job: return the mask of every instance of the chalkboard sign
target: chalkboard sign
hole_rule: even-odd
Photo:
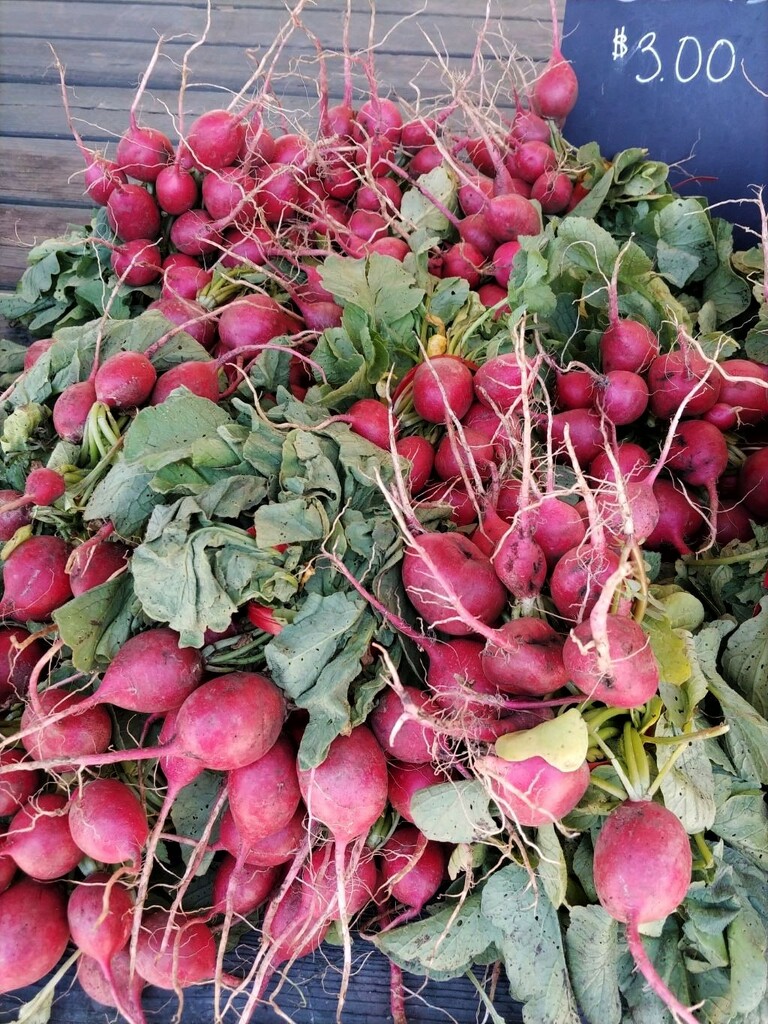
[[[637,146],[648,149],[650,157],[673,165],[669,182],[681,193],[705,196],[710,204],[725,202],[713,214],[758,230],[760,220],[754,203],[737,206],[732,201],[754,196],[754,186],[767,186],[765,198],[768,203],[768,0],[566,0],[561,51],[577,73],[580,97],[564,128],[566,138],[575,145],[595,140],[608,159],[623,149]],[[746,244],[757,244],[753,236]]]

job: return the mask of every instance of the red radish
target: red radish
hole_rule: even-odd
[[[47,506],[55,503],[64,493],[66,489],[66,484],[60,473],[45,467],[40,467],[30,471],[25,482],[25,493],[3,504],[0,509],[6,515],[15,508],[27,505]]]
[[[44,353],[48,351],[55,342],[54,338],[43,338],[32,342],[27,348],[24,354],[23,367],[24,371],[30,370]]]
[[[516,255],[520,250],[520,243],[516,240],[502,243],[494,248],[492,266],[493,274],[497,282],[502,288],[506,289],[508,285]],[[506,293],[501,297],[506,297]]]
[[[577,806],[589,786],[590,772],[586,761],[575,771],[563,771],[551,765],[541,757],[536,756],[520,761],[507,761],[489,753],[475,762],[475,769],[478,776],[483,781],[502,812],[515,826],[538,826],[559,821]]]
[[[218,171],[210,171],[203,179],[201,193],[203,206],[214,220],[232,221],[237,224],[248,224],[253,222],[257,215],[256,197],[257,181],[240,166],[231,166]]]
[[[116,779],[100,778],[86,783],[73,798],[69,812],[69,827],[74,841],[83,852],[95,860],[109,864],[127,863],[134,869],[138,869],[142,850],[149,834],[146,812],[141,802],[130,787]]]
[[[722,377],[705,358],[692,349],[685,348],[660,355],[653,359],[647,373],[651,413],[662,419],[671,419],[685,399],[686,403],[683,415],[687,417],[697,417],[708,411],[718,400],[722,383]]]
[[[205,923],[190,916],[176,914],[172,923],[168,911],[156,910],[145,915],[139,936],[135,966],[137,974],[151,985],[164,989],[175,990],[211,980],[216,972],[216,942],[210,929]],[[167,941],[169,924],[171,940]]]
[[[97,401],[95,387],[92,381],[88,380],[69,385],[61,392],[54,403],[53,412],[53,424],[56,431],[63,439],[78,443],[82,440],[86,421],[93,405]]]
[[[498,515],[508,523],[512,523],[520,508],[521,482],[515,478],[509,477],[501,481],[496,498],[495,509]]]
[[[644,544],[649,550],[657,550],[671,546],[680,556],[693,553],[690,544],[695,542],[702,530],[705,522],[701,509],[687,494],[683,485],[661,478],[653,483],[653,492],[659,508],[659,518],[656,528],[646,538]]]
[[[414,408],[420,417],[432,423],[443,423],[452,415],[461,420],[469,409],[473,401],[472,372],[463,361],[452,356],[438,356],[418,364],[412,378],[412,391]]]
[[[515,241],[521,236],[538,234],[541,229],[541,219],[538,209],[529,199],[515,193],[496,195],[489,199],[485,208],[486,221],[490,233],[499,242]]]
[[[172,143],[164,134],[156,129],[138,126],[132,114],[131,124],[118,142],[116,150],[117,163],[122,172],[130,177],[146,183],[155,182],[160,172],[168,163],[174,152]]]
[[[32,673],[37,663],[45,653],[46,647],[37,639],[33,639],[28,631],[18,626],[0,626],[0,706],[19,698],[26,693]]]
[[[532,617],[520,617],[504,624],[497,629],[499,643],[489,640],[482,652],[482,668],[489,681],[504,692],[519,695],[542,696],[564,687],[569,680],[563,661],[563,639],[546,620]]]
[[[13,747],[0,753],[0,767],[3,771],[0,775],[0,817],[8,816],[13,814],[32,797],[41,784],[42,778],[41,774],[36,771],[21,770],[15,771],[11,766],[25,760],[25,752]]]
[[[21,720],[22,729],[30,733],[22,737],[22,744],[35,761],[47,761],[61,758],[63,767],[71,757],[102,753],[108,749],[112,740],[112,719],[106,707],[92,704],[88,697],[79,693],[51,686],[40,694],[35,702],[30,701],[24,711]],[[52,718],[66,712],[57,722]]]
[[[174,163],[161,168],[155,182],[155,196],[158,204],[163,211],[173,216],[177,216],[198,205],[199,191],[197,180],[190,172]]]
[[[497,620],[507,602],[506,592],[487,557],[468,539],[457,533],[428,533],[420,536],[413,547],[407,548],[402,565],[402,577],[407,595],[418,612],[429,624],[455,636],[466,635],[473,631],[472,626],[465,621],[465,617],[473,617],[489,626]],[[465,611],[463,617],[458,607]]]
[[[387,687],[370,714],[368,721],[372,730],[383,750],[389,757],[405,763],[427,763],[431,761],[437,738],[433,729],[420,723],[410,715],[403,703],[401,694]],[[416,706],[417,711],[425,710],[429,714],[430,698],[424,691],[406,684],[403,688],[403,693],[409,702]]]
[[[731,431],[737,428],[739,421],[739,412],[733,407],[721,401],[720,400],[702,415],[702,419],[716,426],[720,431],[725,432]]]
[[[121,572],[129,564],[131,549],[120,541],[103,540],[94,544],[86,542],[75,548],[71,554],[68,569],[72,592],[75,597],[104,583],[117,573]]]
[[[229,808],[233,822],[244,844],[249,848],[261,840],[286,827],[295,815],[300,804],[301,796],[297,774],[295,749],[285,735],[280,735],[262,756],[228,773]]]
[[[34,983],[42,979],[54,968],[65,951],[69,940],[65,898],[59,887],[42,884],[24,877],[0,895],[0,994],[4,994]]]
[[[130,351],[121,351],[106,359],[98,369],[93,380],[96,392],[97,400],[112,408],[120,410],[142,405],[147,400],[153,389],[157,376],[155,369],[150,360],[143,353]]]
[[[157,310],[164,318],[184,331],[206,349],[210,348],[216,339],[216,323],[207,310],[199,303],[176,296],[166,296],[151,303],[147,308]]]
[[[596,375],[590,371],[584,370],[569,370],[557,373],[555,387],[555,400],[559,409],[566,410],[581,408],[591,408],[594,404],[595,392],[597,381]]]
[[[533,183],[531,189],[531,198],[537,200],[545,214],[554,215],[567,210],[573,195],[573,183],[567,174],[553,170],[546,170]]]
[[[246,265],[263,266],[269,261],[271,252],[275,250],[275,238],[269,229],[256,224],[245,231],[235,228],[228,228],[223,235],[224,253],[219,260],[220,266],[228,268]]]
[[[716,542],[719,546],[723,546],[734,540],[745,541],[752,539],[754,533],[749,513],[742,505],[720,507],[717,519]]]
[[[535,519],[533,538],[544,554],[548,568],[552,569],[557,562],[567,551],[580,545],[585,538],[586,527],[577,507],[556,497],[546,497],[537,504],[534,510]]]
[[[106,206],[110,197],[117,187],[128,184],[128,178],[115,162],[101,158],[90,160],[84,174],[85,190],[90,199],[99,206]]]
[[[476,174],[459,186],[458,198],[461,209],[466,216],[478,213],[484,210],[493,193],[493,180],[485,175]]]
[[[46,535],[35,535],[24,541],[13,550],[4,563],[3,572],[4,595],[0,604],[0,615],[10,616],[19,621],[35,620],[42,621],[49,619],[53,612],[72,597],[66,566],[71,550],[64,540],[58,537]]]
[[[120,280],[122,284],[132,287],[143,287],[152,283],[160,277],[162,268],[162,257],[159,246],[149,239],[143,238],[129,240],[112,250],[111,259],[111,265],[115,274]]]
[[[379,885],[378,870],[372,853],[366,849],[359,858],[352,858],[346,852],[343,877],[340,881],[337,877],[337,863],[334,844],[327,844],[314,850],[299,877],[299,882],[308,892],[310,903],[314,905],[314,914],[321,919],[339,920],[338,893],[339,884],[343,885],[346,897],[346,916],[349,920],[367,906],[376,895]]]
[[[410,463],[407,482],[410,494],[419,494],[427,484],[431,476],[434,463],[434,448],[427,439],[420,435],[410,435],[396,440],[396,449],[398,454]]]
[[[411,765],[390,761],[388,768],[389,777],[388,790],[388,799],[393,808],[406,820],[412,822],[411,801],[412,796],[417,792],[432,785],[436,785],[446,781],[446,777],[431,764]]]
[[[348,421],[353,432],[365,438],[378,447],[386,450],[390,449],[390,417],[388,407],[376,399],[363,398],[356,401],[348,408],[343,418]],[[397,434],[397,423],[394,419],[392,425],[393,432]]]
[[[360,186],[355,194],[354,203],[357,210],[368,210],[374,212],[391,211],[392,208],[399,211],[402,199],[401,187],[394,178],[380,177],[372,183],[367,183]]]
[[[485,261],[485,254],[469,241],[460,241],[449,247],[443,255],[442,272],[442,277],[459,277],[467,281],[471,288],[476,288],[482,278]]]
[[[518,176],[530,184],[534,183],[544,173],[554,171],[558,163],[558,156],[548,143],[536,140],[529,140],[518,145],[514,152],[515,166]]]
[[[547,121],[529,109],[518,107],[513,120],[510,135],[510,140],[515,143],[522,143],[536,139],[545,142],[551,142],[551,127]]]
[[[68,802],[63,795],[52,793],[35,796],[16,812],[9,825],[2,848],[3,854],[11,857],[19,869],[31,878],[43,881],[49,881],[61,878],[70,873],[83,858],[84,852],[70,834]]]
[[[213,882],[212,905],[214,912],[222,914],[226,912],[231,898],[233,912],[239,916],[247,916],[264,904],[275,887],[280,874],[275,867],[260,867],[245,863],[239,865],[235,857],[227,854],[217,868]]]
[[[294,216],[298,208],[300,196],[299,187],[293,167],[287,167],[277,163],[267,165],[260,171],[259,184],[257,192],[257,204],[261,214],[268,224],[277,224]]]
[[[2,489],[0,493],[0,542],[10,540],[18,529],[29,524],[31,520],[31,511],[27,502],[23,501],[24,495],[13,489]]]
[[[712,424],[702,420],[686,420],[679,424],[673,436],[666,465],[677,476],[690,486],[706,488],[708,497],[710,513],[715,519],[718,503],[716,483],[727,467],[729,459],[728,446],[720,430]]]
[[[565,442],[566,428],[577,460],[580,466],[585,467],[604,449],[606,442],[600,416],[591,409],[576,408],[557,413],[550,417],[541,417],[538,422],[539,431],[543,434],[548,428],[551,432],[553,450],[560,461],[571,461]]]
[[[492,558],[497,547],[503,540],[509,529],[509,524],[504,520],[491,508],[485,508],[479,520],[477,527],[469,536],[472,541],[487,557]]]
[[[741,359],[725,359],[717,365],[723,378],[719,395],[719,401],[732,407],[736,412],[739,423],[753,425],[759,423],[768,416],[768,380],[765,376],[761,365],[751,360]]]
[[[378,851],[383,885],[398,902],[419,911],[434,897],[443,881],[446,867],[446,851],[438,842],[427,840],[414,825],[402,825],[397,828]]]
[[[131,917],[134,905],[128,888],[105,872],[94,872],[72,890],[67,905],[67,917],[73,942],[84,954],[93,958],[98,962],[107,977],[112,959],[126,944],[131,931]]]
[[[595,496],[595,507],[603,529],[612,544],[620,545],[626,542],[644,542],[657,528],[661,513],[658,501],[650,483],[644,480],[629,480],[623,486],[623,492],[608,486],[599,490]]]
[[[639,445],[629,442],[621,442],[612,451],[619,472],[624,480],[641,479],[646,476],[652,465],[651,457],[646,450]],[[594,458],[589,466],[589,475],[599,481],[615,483],[615,474],[614,463],[605,450]]]
[[[552,23],[552,44],[550,60],[542,73],[536,78],[531,91],[531,105],[534,111],[542,117],[553,120],[557,125],[562,125],[574,107],[578,97],[578,81],[575,73],[569,62],[564,59],[560,47],[558,20],[555,0],[550,0]]]
[[[354,137],[359,140],[367,139],[374,139],[382,137],[397,145],[400,141],[403,125],[403,119],[399,108],[396,103],[391,100],[373,97],[361,105],[357,113],[353,128]]]
[[[636,373],[644,373],[659,354],[659,342],[655,333],[639,321],[619,318],[617,303],[615,313],[609,325],[600,338],[600,351],[602,368],[605,373],[621,370]]]
[[[579,621],[589,615],[605,584],[618,568],[619,561],[618,556],[611,551],[591,544],[582,544],[565,553],[555,565],[550,578],[550,593],[554,604],[562,617],[570,622]]]
[[[141,991],[145,983],[139,975],[132,971],[130,953],[126,948],[117,952],[110,961],[111,979],[108,980],[97,959],[83,954],[79,957],[76,976],[78,983],[89,998],[102,1005],[118,1008],[127,1020],[132,1020],[139,1024],[143,1024],[143,1015],[140,1005]]]
[[[94,696],[90,700],[94,703],[110,703],[121,708],[147,714],[163,714],[178,709],[187,697],[201,683],[204,667],[200,652],[192,647],[179,647],[179,634],[167,627],[152,627],[132,637],[123,644],[108,667]]]
[[[453,524],[460,527],[474,524],[477,520],[477,512],[476,503],[460,479],[456,478],[436,485],[431,485],[421,492],[419,504],[442,504],[451,507],[451,520]]]
[[[296,320],[273,299],[267,295],[249,294],[231,301],[223,308],[219,318],[219,341],[222,352],[234,352],[241,347],[262,346],[280,336],[291,334],[297,329]]]
[[[117,185],[107,200],[107,219],[110,227],[124,243],[137,239],[155,239],[160,235],[161,222],[160,211],[154,198],[143,186],[136,184]]]
[[[505,353],[485,361],[477,370],[474,377],[474,390],[478,401],[489,408],[499,411],[506,412],[514,408],[519,404],[522,393],[523,377],[523,369],[516,353]]]
[[[385,255],[402,262],[410,252],[410,248],[405,240],[399,238],[387,236],[376,240],[369,245],[370,251]]]
[[[365,726],[356,726],[348,735],[341,735],[332,741],[328,754],[322,763],[312,769],[299,769],[298,776],[300,790],[311,818],[315,818],[328,827],[340,848],[368,831],[386,806],[388,783],[386,759],[373,733]]]
[[[482,434],[494,445],[496,462],[501,463],[514,452],[514,442],[520,439],[520,430],[517,416],[508,414],[489,407],[478,401],[473,403],[462,421],[463,426],[470,427]]]
[[[608,372],[596,382],[595,395],[595,405],[603,412],[610,422],[617,426],[633,423],[641,417],[647,408],[649,399],[648,385],[640,374],[624,370],[613,370]]]
[[[480,212],[463,218],[459,221],[458,229],[461,240],[471,245],[484,259],[474,261],[477,271],[483,266],[484,260],[493,255],[497,245],[496,241],[488,230],[484,214]],[[442,266],[442,276],[449,276],[448,262],[444,258]],[[491,271],[495,268],[491,267]]]
[[[209,769],[228,771],[248,765],[264,756],[278,739],[285,717],[285,700],[280,689],[266,676],[257,672],[234,671],[217,677],[192,690],[178,710],[176,718],[176,735],[172,745],[178,748],[175,752],[197,759]]]
[[[210,256],[223,250],[223,242],[220,227],[206,210],[194,208],[184,212],[175,218],[171,226],[170,235],[171,242],[179,252],[196,257]]]
[[[495,572],[508,591],[520,602],[528,602],[540,593],[547,576],[547,562],[544,552],[536,542],[527,526],[511,528],[496,547],[491,559]]]
[[[244,863],[259,867],[276,867],[292,860],[306,839],[306,810],[301,802],[295,812],[285,825],[259,839],[243,838],[237,829],[231,812],[227,809],[222,816],[220,824],[220,845],[235,857],[239,857]]]
[[[222,109],[214,109],[206,112],[199,116],[190,126],[184,141],[186,150],[197,167],[206,170],[218,170],[233,164],[240,153],[246,137],[246,126],[235,113]]]
[[[768,521],[768,447],[763,447],[749,454],[739,470],[738,485],[739,492],[749,512],[760,522]]]
[[[636,964],[651,988],[675,1016],[689,1024],[696,1024],[697,1019],[671,992],[659,975],[644,949],[639,926],[663,920],[682,902],[692,881],[692,856],[689,837],[676,815],[661,804],[646,799],[622,803],[608,815],[594,844],[593,868],[595,889],[600,903],[611,917],[626,924],[629,947]]]
[[[149,405],[156,405],[161,403],[177,388],[183,387],[200,397],[206,398],[213,402],[218,402],[220,393],[219,382],[219,369],[216,361],[208,362],[193,362],[181,363],[169,369],[158,377],[149,399]]]
[[[493,444],[484,433],[469,426],[463,428],[460,435],[452,430],[445,433],[439,443],[434,455],[434,471],[441,480],[452,480],[465,474],[471,478],[476,475],[483,479],[489,478],[495,459],[495,449]]]
[[[587,619],[570,632],[563,647],[563,661],[569,677],[576,687],[591,700],[599,700],[611,707],[630,708],[642,706],[658,691],[659,671],[648,637],[640,625],[627,615],[608,614],[598,626]]]
[[[9,887],[15,878],[17,871],[17,867],[12,858],[8,856],[4,856],[0,854],[0,893],[5,892]]]

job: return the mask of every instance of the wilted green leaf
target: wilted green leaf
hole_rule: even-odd
[[[622,1014],[617,969],[619,954],[617,922],[606,913],[600,905],[572,907],[566,935],[566,956],[575,995],[582,1013],[589,1024],[619,1024]]]
[[[476,780],[459,780],[427,787],[414,793],[411,799],[411,812],[415,823],[428,839],[452,843],[471,843],[495,834],[500,830],[491,813],[489,796],[482,784]]]

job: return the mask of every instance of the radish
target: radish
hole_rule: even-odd
[[[245,863],[239,864],[235,857],[227,854],[219,865],[213,878],[212,908],[215,913],[223,914],[227,912],[230,899],[233,914],[244,917],[252,913],[264,904],[276,886],[279,879],[279,871],[274,867],[260,867]]]
[[[491,474],[494,463],[495,451],[493,443],[484,432],[480,432],[469,426],[464,426],[460,437],[452,430],[445,432],[434,453],[434,471],[439,478],[446,481],[467,476],[471,478],[476,475],[486,480]]]
[[[137,239],[155,239],[160,235],[161,221],[160,210],[154,198],[141,184],[118,184],[111,193],[106,205],[108,223],[111,229],[124,243]]]
[[[607,548],[591,544],[582,544],[566,552],[557,562],[551,574],[549,584],[551,598],[561,616],[568,621],[578,622],[589,615],[608,580],[617,570],[619,562],[618,556]]]
[[[411,716],[404,706],[401,694],[388,687],[379,699],[368,719],[369,724],[381,747],[389,757],[405,763],[429,763],[432,759],[432,753],[437,739],[434,730],[421,724]],[[424,691],[412,686],[407,685],[402,687],[402,694],[418,711],[425,710],[428,714],[430,706],[430,698]]]
[[[294,814],[285,825],[259,839],[244,838],[239,832],[231,812],[228,808],[221,817],[219,844],[233,856],[254,867],[274,867],[290,862],[301,848],[306,839],[306,809],[301,801]]]
[[[478,369],[474,377],[474,391],[478,402],[494,410],[505,412],[512,410],[520,403],[523,385],[523,369],[516,353],[506,353],[485,361]]]
[[[72,890],[67,905],[67,917],[73,942],[86,955],[96,960],[108,979],[111,973],[110,965],[114,956],[126,945],[130,933],[133,902],[129,890],[121,883],[105,872],[94,872]]]
[[[659,477],[653,484],[653,492],[659,508],[659,517],[656,527],[646,538],[644,544],[650,551],[671,547],[681,556],[692,553],[690,543],[695,543],[703,528],[705,522],[701,509],[687,494],[683,485]]]
[[[56,431],[63,439],[78,443],[82,441],[86,422],[92,406],[97,400],[95,387],[93,381],[87,380],[68,385],[57,397],[53,407],[53,424]]]
[[[11,857],[0,854],[0,893],[6,892],[16,876],[17,870],[17,866]]]
[[[31,343],[26,349],[24,354],[23,367],[25,372],[31,369],[36,363],[52,346],[56,340],[52,338],[42,338]]]
[[[99,778],[86,783],[74,797],[69,808],[69,826],[73,840],[84,853],[95,860],[109,864],[127,863],[133,870],[138,870],[142,850],[149,835],[146,813],[141,802],[130,787],[116,779]]]
[[[172,324],[177,326],[188,334],[202,346],[207,349],[211,348],[216,339],[216,325],[215,321],[204,307],[195,301],[191,301],[177,296],[166,296],[151,302],[147,309],[155,309]]]
[[[489,559],[467,538],[457,533],[428,533],[422,535],[406,550],[402,564],[402,577],[407,595],[418,612],[429,624],[455,636],[468,635],[474,628],[465,621],[469,615],[490,626],[498,619],[507,601],[506,592]]]
[[[390,447],[390,417],[388,408],[384,403],[372,398],[363,398],[356,401],[349,407],[342,418],[348,422],[352,431],[365,438],[378,447],[388,451]],[[393,421],[393,431],[397,433],[397,422]]]
[[[520,236],[540,234],[541,229],[541,217],[538,209],[529,199],[515,193],[504,193],[490,198],[484,208],[488,230],[499,243],[517,240]]]
[[[452,356],[437,356],[419,364],[416,368],[411,381],[414,408],[420,417],[428,422],[442,424],[452,415],[461,420],[470,408],[474,396],[472,372],[462,360]]]
[[[484,252],[468,241],[461,240],[450,247],[443,253],[441,277],[459,277],[468,282],[471,288],[476,288],[482,279],[486,260]]]
[[[40,467],[30,471],[26,479],[24,494],[0,506],[0,511],[6,514],[15,508],[27,505],[47,506],[55,503],[64,493],[66,489],[66,484],[60,473],[45,467]]]
[[[539,430],[542,434],[548,429],[551,434],[553,451],[560,461],[570,460],[570,456],[565,445],[566,429],[579,466],[585,467],[601,452],[606,443],[600,416],[593,409],[575,408],[554,414],[550,417],[536,417]]]
[[[97,400],[112,408],[120,410],[142,405],[149,397],[156,381],[157,374],[151,361],[142,353],[130,351],[121,351],[108,358],[97,370],[93,379]]]
[[[215,109],[206,112],[199,116],[190,126],[184,141],[185,150],[196,167],[206,170],[219,170],[235,162],[244,144],[246,137],[246,126],[236,114],[227,110]]]
[[[621,426],[633,423],[641,417],[647,408],[649,400],[648,384],[640,374],[625,370],[613,370],[608,372],[596,382],[595,397],[595,405],[614,426]]]
[[[171,941],[167,941],[168,927],[171,923],[168,912],[164,910],[155,910],[145,915],[139,937],[135,965],[136,972],[148,983],[162,989],[175,990],[211,980],[216,973],[216,942],[210,929],[204,922],[193,917],[177,914],[170,929]]]
[[[555,401],[559,409],[564,410],[581,408],[588,409],[593,407],[597,382],[597,376],[591,371],[574,369],[576,370],[557,371],[555,382]]]
[[[651,457],[645,449],[632,442],[621,442],[613,449],[612,453],[621,475],[624,480],[641,479],[646,476],[652,465]],[[615,483],[615,475],[614,462],[604,450],[594,458],[589,466],[589,474],[596,480]]]
[[[0,768],[2,772],[0,776],[0,817],[10,816],[29,800],[40,786],[42,781],[42,776],[39,772],[26,770],[14,771],[11,766],[25,759],[24,751],[14,748],[0,752]]]
[[[548,569],[552,570],[559,559],[569,550],[582,544],[586,535],[586,527],[577,507],[557,497],[545,497],[534,507],[535,521],[533,539],[542,551],[545,557]]]
[[[66,566],[71,549],[61,537],[45,535],[37,535],[28,538],[16,547],[6,559],[3,568],[4,595],[0,603],[0,615],[10,616],[20,621],[34,620],[43,621],[49,619],[54,611],[72,597]]]
[[[531,198],[539,202],[543,213],[550,215],[559,214],[567,210],[573,195],[573,183],[566,173],[553,170],[545,170],[531,185]]]
[[[547,562],[545,554],[533,537],[528,525],[510,528],[496,547],[491,559],[494,571],[509,592],[520,602],[529,602],[539,594],[547,577]]]
[[[68,875],[82,860],[84,853],[70,833],[68,802],[63,795],[52,793],[45,793],[32,798],[15,813],[8,827],[2,847],[2,853],[12,858],[20,870],[30,877],[42,881],[51,881]]]
[[[131,287],[144,287],[154,282],[160,277],[162,270],[162,256],[159,246],[150,239],[140,238],[127,241],[113,249],[111,255],[111,265],[114,273],[123,285]]]
[[[712,424],[702,420],[686,420],[679,424],[673,436],[666,463],[667,467],[687,484],[696,487],[702,487],[706,489],[711,518],[715,524],[718,506],[717,482],[727,467],[729,459],[728,446],[720,430]]]
[[[434,449],[431,443],[421,435],[410,435],[396,440],[396,452],[409,463],[407,485],[411,494],[419,494],[430,480],[434,464]]]
[[[116,574],[121,573],[129,564],[131,549],[121,541],[102,540],[94,544],[87,541],[77,547],[72,551],[68,565],[71,589],[75,597],[87,591],[106,582]]]
[[[578,81],[575,73],[569,62],[565,60],[560,50],[557,17],[554,0],[552,0],[553,38],[551,57],[545,69],[535,80],[531,93],[531,105],[534,111],[543,118],[553,119],[561,127],[575,105],[578,97]]]
[[[82,694],[57,687],[50,687],[27,705],[21,719],[23,745],[34,760],[41,761],[60,759],[63,767],[71,757],[103,753],[108,749],[112,740],[112,718],[105,706],[93,705],[88,697]]]
[[[630,708],[642,706],[656,694],[660,680],[659,669],[647,636],[640,625],[630,617],[618,614],[608,614],[601,623],[585,620],[573,629],[565,641],[562,652],[564,667],[572,683],[591,700],[599,700],[611,707]]]
[[[427,787],[445,782],[447,777],[438,770],[431,764],[400,764],[390,760],[388,767],[388,798],[391,805],[406,821],[413,822],[411,807],[411,800],[414,794]]]
[[[768,447],[763,447],[749,454],[740,468],[738,480],[738,490],[749,512],[758,520],[763,522],[768,520]]]
[[[475,773],[485,784],[502,813],[516,826],[538,826],[559,821],[577,806],[589,786],[590,772],[586,761],[574,771],[561,771],[537,755],[521,761],[509,761],[488,753],[475,761]]]
[[[157,129],[139,126],[132,111],[129,127],[118,142],[116,150],[116,161],[121,171],[130,177],[146,183],[155,182],[160,172],[168,163],[174,152],[170,139]]]
[[[468,526],[477,523],[477,511],[475,499],[469,493],[460,478],[455,479],[431,485],[421,492],[419,505],[428,504],[440,504],[449,506],[451,510],[451,522],[458,527]]]
[[[739,359],[726,359],[718,364],[718,369],[723,378],[718,401],[734,408],[739,423],[753,425],[762,422],[768,415],[768,384],[761,365],[751,360]]]
[[[0,994],[4,994],[34,983],[42,979],[54,968],[65,951],[69,940],[69,931],[66,914],[66,900],[61,890],[55,886],[45,885],[24,877],[0,895]]]
[[[230,353],[244,347],[263,346],[277,337],[294,333],[297,328],[296,319],[273,299],[266,295],[254,293],[236,299],[226,305],[220,313],[218,328],[221,353]]]
[[[47,650],[40,640],[34,639],[28,631],[18,626],[0,626],[0,706],[21,697],[26,693],[32,673],[37,663]]]
[[[219,266],[227,268],[248,265],[255,267],[265,265],[269,260],[276,247],[275,239],[271,231],[265,227],[256,224],[243,231],[237,228],[229,228],[224,231],[223,236],[224,252],[219,261]]]
[[[626,924],[629,948],[637,966],[650,986],[675,1017],[689,1024],[696,1024],[696,1018],[672,993],[659,975],[644,949],[639,926],[663,920],[681,903],[691,882],[692,858],[689,838],[676,815],[661,804],[646,799],[622,803],[608,815],[594,844],[593,868],[595,889],[600,903],[611,917]]]
[[[256,193],[257,185],[256,179],[249,175],[242,166],[231,166],[218,171],[210,171],[203,179],[201,193],[203,206],[215,221],[232,222],[239,225],[251,224],[257,217]]]
[[[684,417],[698,417],[705,413],[718,401],[723,378],[706,359],[690,347],[656,356],[650,364],[647,374],[651,413],[662,419],[671,419],[685,399]]]
[[[378,850],[382,880],[382,884],[395,900],[418,912],[434,897],[443,881],[447,861],[445,848],[435,841],[427,840],[414,825],[400,825]]]
[[[172,394],[175,389],[183,387],[198,396],[217,403],[220,397],[219,368],[216,361],[180,363],[159,375],[148,400],[148,404],[156,405],[161,403]]]
[[[481,659],[482,669],[489,681],[504,692],[519,695],[543,696],[565,686],[569,678],[563,660],[563,639],[546,620],[532,617],[520,617],[504,624],[497,629],[499,643],[488,640],[482,652]]]
[[[256,199],[260,215],[269,224],[277,225],[294,216],[299,205],[300,193],[295,171],[292,166],[286,167],[278,163],[266,165],[260,172]]]
[[[167,627],[154,627],[145,630],[126,641],[110,663],[94,696],[89,699],[91,703],[110,703],[127,710],[148,714],[163,714],[177,709],[202,680],[204,666],[200,652],[193,648],[179,648],[179,634]]]
[[[111,980],[108,980],[97,959],[82,953],[78,960],[76,977],[79,984],[88,997],[101,1005],[118,1008],[127,1021],[144,1024],[143,1012],[140,1004],[141,992],[145,984],[144,980],[132,970],[130,952],[126,949],[122,949],[115,954],[110,962]]]
[[[29,524],[31,520],[31,513],[28,502],[19,500],[25,497],[18,491],[10,489],[2,489],[0,493],[0,541],[6,541],[11,539],[17,530]]]
[[[509,138],[512,143],[523,143],[527,141],[536,140],[549,143],[551,139],[551,127],[545,119],[529,109],[518,107],[513,120]]]
[[[285,827],[291,822],[300,806],[301,794],[297,772],[295,748],[285,735],[280,735],[269,748],[258,758],[229,772],[228,779],[229,810],[234,824],[242,841],[248,848]]]
[[[161,168],[155,182],[155,195],[158,205],[164,212],[173,216],[177,216],[198,205],[199,195],[199,188],[197,180],[190,172],[174,163]]]
[[[547,142],[536,140],[529,140],[519,144],[514,151],[514,159],[516,172],[518,176],[531,185],[545,173],[554,171],[558,164],[557,154]]]
[[[351,919],[369,904],[376,894],[379,886],[378,870],[372,853],[366,849],[359,857],[353,858],[346,852],[344,872],[341,881],[337,877],[337,860],[334,844],[326,843],[314,851],[302,869],[298,882],[308,891],[310,904],[314,906],[314,916],[329,921],[339,919],[338,891],[339,882],[345,890],[346,918]]]
[[[177,250],[184,254],[200,258],[212,255],[221,251],[223,247],[223,242],[220,226],[205,209],[192,208],[181,214],[173,220],[170,231],[170,240]]]

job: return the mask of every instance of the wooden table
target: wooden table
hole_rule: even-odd
[[[178,95],[179,63],[186,48],[203,32],[208,11],[203,0],[0,0],[0,292],[13,290],[24,269],[29,246],[89,220],[92,206],[83,193],[83,163],[65,119],[55,57],[64,65],[71,114],[86,146],[114,154],[115,142],[125,128],[136,88],[161,34],[166,40],[139,110],[141,123],[161,128],[172,136]],[[431,0],[422,13],[404,19],[402,0],[377,0],[375,26],[377,79],[385,90],[413,102],[413,79],[425,95],[444,94],[445,87],[435,66],[434,51],[450,55],[449,67],[454,74],[466,73],[485,9],[484,0]],[[285,5],[277,0],[213,0],[207,42],[195,52],[185,107],[189,116],[226,104],[239,91],[286,18]],[[296,966],[280,999],[280,1006],[300,1024],[327,1024],[334,1020],[339,961],[336,949],[324,947],[321,954]],[[412,1024],[453,1021],[462,1024],[484,1019],[474,989],[466,978],[438,985],[409,977],[408,1015]],[[347,1024],[372,1024],[389,1020],[389,968],[386,960],[359,940],[355,946],[355,972],[343,1019]],[[504,35],[534,67],[547,58],[550,43],[549,6],[546,0],[501,0],[491,13],[497,26],[501,12]],[[306,34],[295,32],[286,45],[281,66],[300,71],[277,78],[274,86],[287,112],[307,109],[317,102],[313,46]],[[59,988],[52,1016],[53,1024],[95,1024],[115,1019],[113,1014],[84,997],[69,973]],[[345,0],[318,0],[302,13],[306,25],[330,49],[340,50]],[[182,1019],[187,1024],[207,1024],[211,1019],[209,990],[202,988],[187,993]],[[370,28],[368,2],[353,0],[350,38],[353,49],[365,48]],[[175,999],[156,991],[147,993],[145,1001],[149,1020],[171,1021],[176,1010]],[[520,1019],[501,982],[496,1008],[509,1023]],[[19,1003],[15,995],[0,997],[0,1023],[14,1020]],[[332,96],[341,97],[338,58],[332,65]],[[254,1017],[261,1024],[281,1019],[267,1007]]]

